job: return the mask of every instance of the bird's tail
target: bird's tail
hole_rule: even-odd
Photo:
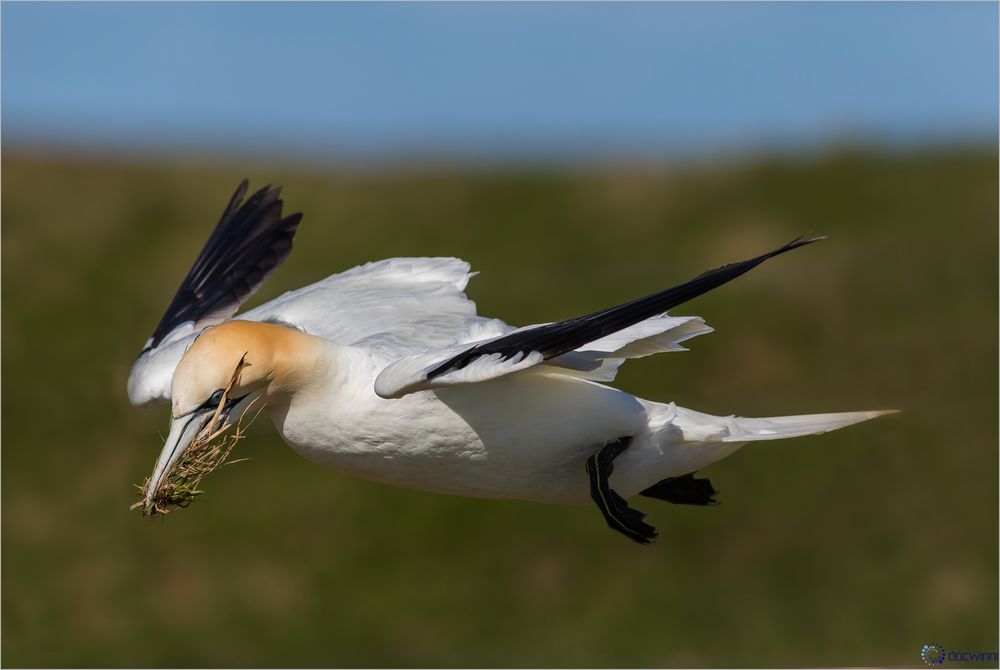
[[[728,434],[720,438],[724,442],[739,442],[778,439],[824,433],[888,414],[894,413],[898,410],[873,410],[760,418],[730,417],[727,425]]]
[[[677,476],[698,470],[731,454],[747,442],[779,439],[824,433],[898,411],[894,410],[878,410],[757,418],[710,415],[670,404],[648,403],[647,410],[651,439],[667,457],[671,471],[670,476]]]

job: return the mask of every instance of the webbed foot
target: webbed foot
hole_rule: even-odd
[[[685,504],[707,506],[713,506],[719,504],[715,497],[718,493],[707,478],[694,478],[693,473],[677,477],[668,478],[640,492],[640,495],[655,498],[676,504]]]
[[[586,461],[586,468],[590,479],[591,497],[602,513],[609,527],[623,534],[641,544],[647,544],[657,537],[656,529],[643,521],[645,514],[628,506],[627,501],[610,488],[608,480],[613,471],[613,460],[631,444],[632,437],[623,437],[616,441],[608,444]]]

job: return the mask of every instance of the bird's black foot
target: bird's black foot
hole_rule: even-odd
[[[663,500],[677,504],[685,504],[707,506],[713,506],[719,504],[715,497],[718,491],[713,488],[709,479],[695,479],[693,473],[677,477],[668,478],[642,491],[640,495]]]
[[[629,507],[626,500],[610,488],[608,480],[613,471],[613,460],[631,444],[632,437],[623,437],[616,441],[608,444],[587,460],[586,467],[590,480],[591,496],[603,515],[609,527],[622,533],[640,544],[647,544],[657,537],[656,529],[643,521],[645,514]]]

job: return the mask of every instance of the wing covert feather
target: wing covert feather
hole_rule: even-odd
[[[286,294],[239,317],[250,320],[275,320],[292,325],[308,333],[342,344],[363,347],[393,359],[505,334],[514,329],[501,321],[477,316],[475,303],[466,297],[464,290],[472,274],[467,262],[454,258],[393,258],[362,265]]]

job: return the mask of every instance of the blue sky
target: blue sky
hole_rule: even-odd
[[[334,162],[428,156],[478,160],[601,158],[631,156],[667,158],[701,153],[820,146],[840,138],[899,144],[997,137],[997,5],[993,3],[717,3],[613,4],[29,3],[2,3],[2,117],[4,146],[42,144],[108,151],[279,154]]]

